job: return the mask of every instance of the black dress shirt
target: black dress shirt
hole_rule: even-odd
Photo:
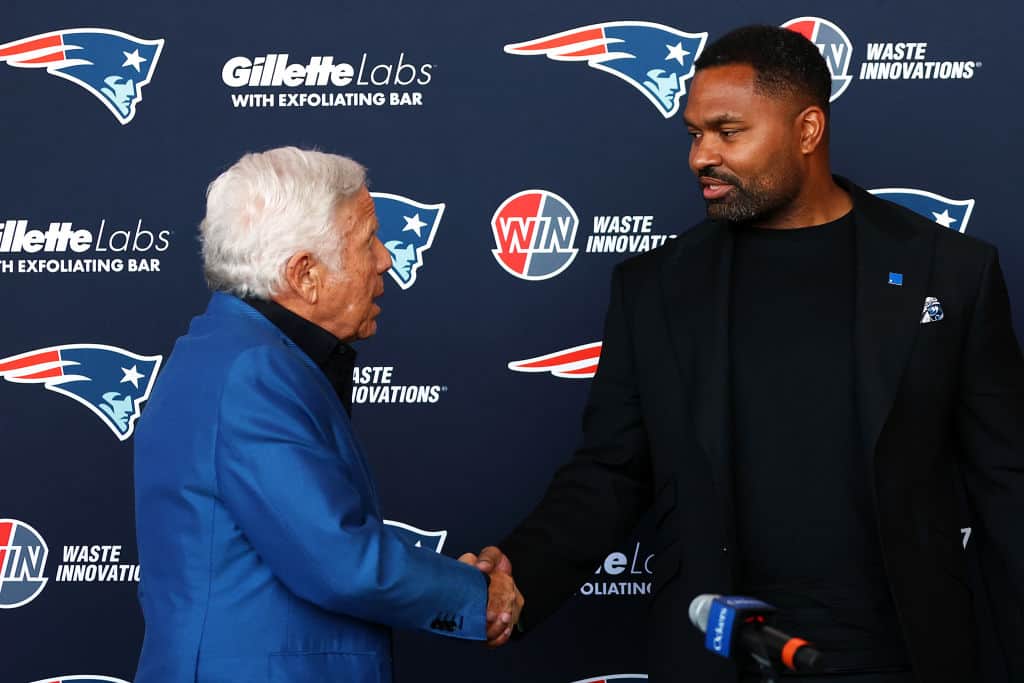
[[[352,377],[356,358],[356,353],[354,349],[323,328],[305,319],[273,301],[247,297],[244,301],[264,315],[303,351],[321,369],[336,392],[347,413],[351,416]]]

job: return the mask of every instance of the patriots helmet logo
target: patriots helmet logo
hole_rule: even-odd
[[[558,378],[585,379],[594,377],[598,367],[602,346],[602,342],[593,342],[548,354],[518,361],[508,362],[508,369],[520,372],[547,372]]]
[[[144,40],[126,33],[109,29],[93,28],[77,28],[38,34],[0,45],[0,61],[19,68],[45,68],[47,73],[73,82],[90,92],[104,104],[123,126],[135,117],[137,103],[142,99],[141,90],[151,79],[165,40]]]
[[[648,676],[645,674],[614,674],[616,675],[599,676],[599,677],[576,681],[573,683],[639,683],[642,681],[648,681]]]
[[[686,81],[694,75],[694,63],[703,48],[707,38],[707,33],[689,33],[662,24],[640,21],[614,21],[589,25],[519,43],[504,45],[504,52],[516,55],[544,55],[555,61],[584,61],[590,67],[607,72],[625,81],[641,93],[660,111],[664,118],[670,118],[678,112],[681,98],[686,92]]]
[[[63,676],[56,678],[42,679],[33,683],[129,683],[123,679],[106,676],[94,675],[76,675],[72,676]]]
[[[148,399],[156,376],[162,361],[162,356],[141,356],[121,348],[97,344],[70,344],[35,350],[0,359],[0,377],[10,382],[25,384],[42,384],[45,389],[64,395],[87,407],[123,442],[133,434],[135,422],[141,413],[141,404]]]
[[[447,536],[447,530],[431,531],[427,531],[401,522],[390,520],[383,520],[383,523],[396,531],[410,545],[419,548],[425,548],[436,553],[440,553],[442,549]]]
[[[400,195],[380,192],[372,192],[379,227],[378,236],[391,255],[392,266],[389,272],[394,281],[405,291],[415,284],[418,270],[423,264],[423,254],[431,247],[444,211],[445,204],[423,204]]]
[[[924,217],[937,223],[942,226],[964,233],[975,204],[975,199],[956,200],[928,191],[910,188],[898,187],[896,188],[882,188],[870,190],[872,194],[900,205],[915,212]]]

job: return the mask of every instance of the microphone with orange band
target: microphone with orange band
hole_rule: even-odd
[[[808,672],[821,671],[823,655],[803,639],[792,637],[768,625],[766,621],[776,610],[771,605],[749,597],[704,594],[694,598],[689,607],[690,620],[699,629],[706,634],[705,645],[707,649],[728,659],[739,649],[748,653],[763,666],[777,667],[781,666],[793,671]]]

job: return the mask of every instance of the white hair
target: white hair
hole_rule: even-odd
[[[365,186],[365,168],[347,157],[291,147],[284,147],[245,155],[210,184],[207,190],[207,210],[200,228],[205,277],[211,290],[267,299],[283,291],[286,261],[294,254],[307,250],[332,269],[341,245],[333,221],[336,208]]]

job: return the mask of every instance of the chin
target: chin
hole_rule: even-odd
[[[377,333],[377,325],[376,321],[370,321],[360,329],[358,337],[361,339],[365,339],[370,337]]]

